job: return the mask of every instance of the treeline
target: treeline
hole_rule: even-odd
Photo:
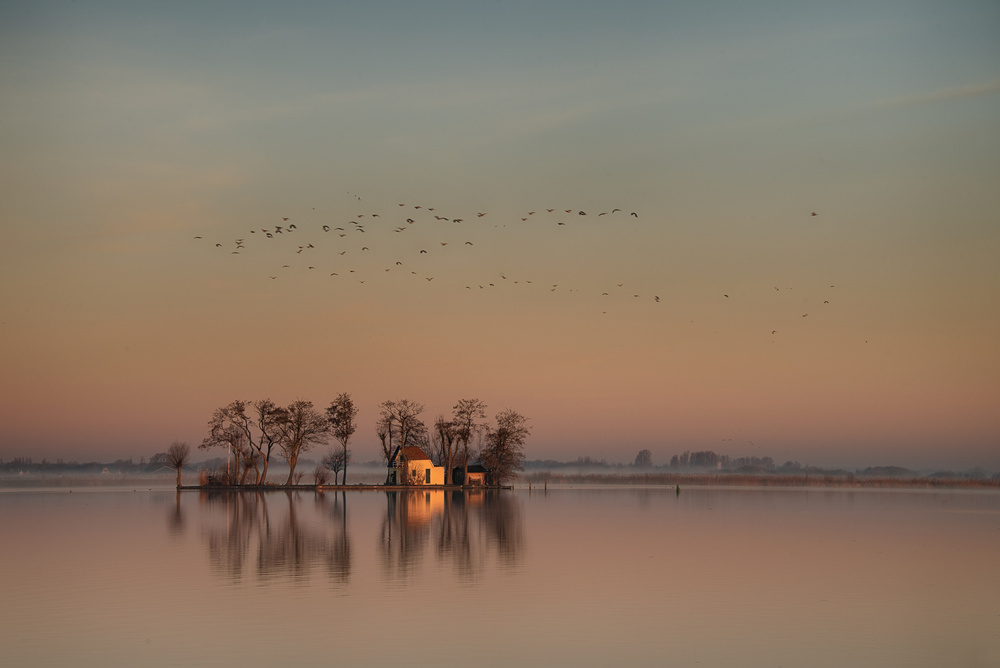
[[[530,472],[522,478],[526,484],[561,484],[663,486],[695,485],[783,487],[945,488],[958,487],[1000,489],[1000,473],[987,477],[969,477],[958,474],[951,476],[928,475],[894,476],[863,475],[847,472],[839,474],[783,474],[769,473],[747,474],[732,472],[715,473],[695,472],[611,473],[567,473],[539,470]]]
[[[29,473],[51,473],[100,474],[105,472],[117,474],[144,474],[155,473],[163,469],[168,468],[165,461],[155,455],[147,461],[144,457],[137,461],[131,459],[120,459],[109,462],[81,462],[59,458],[54,461],[44,458],[37,462],[29,457],[16,457],[5,461],[0,459],[0,471],[10,474]]]
[[[732,457],[709,451],[686,452],[672,457],[669,464],[653,465],[651,451],[644,449],[639,451],[634,460],[628,464],[609,462],[605,459],[595,459],[588,456],[566,461],[548,460],[532,460],[524,463],[528,472],[527,479],[545,479],[548,471],[567,480],[597,482],[602,478],[615,483],[646,482],[649,476],[659,476],[656,480],[667,480],[670,474],[682,480],[701,475],[712,477],[724,476],[728,482],[741,475],[754,479],[764,476],[772,478],[828,478],[832,480],[875,479],[926,479],[955,481],[1000,480],[1000,475],[978,467],[963,471],[946,470],[920,471],[898,466],[877,466],[860,469],[826,468],[801,464],[796,461],[787,461],[779,467],[771,457]]]

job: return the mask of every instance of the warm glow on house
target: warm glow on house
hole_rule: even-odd
[[[389,463],[389,484],[406,485],[444,485],[444,468],[440,466],[435,466],[430,458],[417,446],[406,446],[401,448],[397,447]]]

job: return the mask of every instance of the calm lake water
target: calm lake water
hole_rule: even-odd
[[[993,492],[684,488],[678,497],[672,488],[549,488],[487,494],[351,492],[207,494],[191,491],[107,488],[0,490],[0,665],[9,666],[533,665],[598,666],[1000,666],[1000,494]]]

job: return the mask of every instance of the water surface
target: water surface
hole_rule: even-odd
[[[995,492],[686,488],[603,488],[468,494],[439,492],[255,493],[224,494],[103,488],[0,491],[0,578],[4,665],[440,665],[478,665],[859,666],[1000,666],[1000,495]]]

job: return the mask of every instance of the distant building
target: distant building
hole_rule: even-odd
[[[430,458],[417,446],[407,446],[403,448],[397,447],[389,461],[388,484],[393,485],[444,485],[444,468],[440,466],[434,466]]]
[[[463,474],[464,472],[462,467],[454,467],[452,478],[454,484],[459,485],[476,485],[481,486],[486,484],[487,469],[481,465],[468,465],[468,480],[463,480]]]

